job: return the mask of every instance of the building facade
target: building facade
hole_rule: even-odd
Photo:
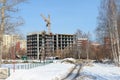
[[[51,56],[52,56],[52,52],[53,53],[57,50],[61,50],[61,51],[65,48],[69,46],[73,46],[71,45],[73,44],[75,39],[75,35],[65,34],[47,34],[44,32],[40,32],[42,33],[32,33],[27,35],[27,55],[31,58],[35,59],[39,59],[43,52],[44,53],[46,54],[44,55]]]
[[[19,36],[15,35],[3,35],[3,46],[5,46],[9,47],[13,44],[19,40]]]
[[[87,46],[88,42],[88,38],[78,38],[77,41],[77,46],[79,47],[83,46]]]
[[[25,40],[19,40],[21,50],[22,49],[27,50],[27,41]]]
[[[19,38],[18,37],[20,36],[14,35],[3,35],[3,44],[2,44],[4,49],[5,49],[3,53],[8,53],[10,48],[10,47],[15,45]]]
[[[6,57],[13,58],[10,56],[14,55],[17,55],[22,51],[24,50],[24,55],[26,52],[25,53],[26,49],[26,40],[20,40],[20,37],[17,35],[3,35],[3,42],[2,46],[3,44],[3,49],[5,49],[1,52],[3,52],[3,58],[5,54]],[[13,53],[14,53],[14,54],[13,55]],[[8,55],[7,56],[7,54],[8,54]]]

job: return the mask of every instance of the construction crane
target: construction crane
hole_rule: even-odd
[[[51,32],[50,26],[51,24],[50,19],[50,15],[48,15],[48,18],[47,18],[41,14],[41,16],[44,20],[46,22],[46,26],[48,29],[48,34],[52,33]]]

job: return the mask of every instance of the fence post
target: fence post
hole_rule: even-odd
[[[10,75],[10,68],[8,68],[8,78]]]

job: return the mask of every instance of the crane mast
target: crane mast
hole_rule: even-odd
[[[41,14],[41,16],[44,20],[46,22],[46,26],[48,29],[48,34],[52,33],[51,32],[51,27],[50,29],[51,25],[50,27],[51,24],[50,19],[50,15],[48,15],[48,18],[47,18]]]

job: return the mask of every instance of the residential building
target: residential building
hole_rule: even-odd
[[[8,52],[10,47],[14,45],[15,45],[19,38],[18,39],[18,35],[3,35],[3,48],[5,48],[5,52]]]
[[[9,53],[10,55],[10,52],[12,56],[13,54],[12,53],[18,54],[17,53],[21,51],[19,50],[24,50],[22,49],[26,50],[26,40],[20,40],[19,36],[17,35],[3,35],[3,46],[4,52],[3,50],[3,55]]]
[[[78,38],[77,41],[77,46],[79,47],[83,46],[87,46],[88,42],[88,38]]]
[[[26,40],[19,40],[20,44],[20,48],[23,49],[27,50],[27,44]]]

